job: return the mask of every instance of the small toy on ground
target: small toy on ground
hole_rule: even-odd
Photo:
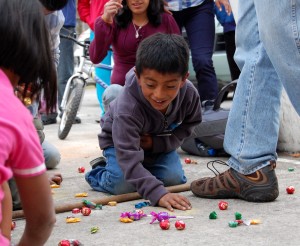
[[[142,202],[135,204],[135,208],[138,209],[148,206],[152,205],[151,204],[150,202]]]
[[[184,160],[186,164],[198,164],[197,161],[193,160],[189,158],[185,158],[185,160]]]
[[[294,186],[288,186],[286,189],[287,194],[292,194],[296,191],[295,190]]]
[[[81,166],[79,167],[78,168],[78,172],[80,173],[84,173],[85,172],[85,168]]]
[[[209,219],[217,219],[217,213],[214,211],[209,214]]]
[[[83,193],[77,193],[76,192],[75,197],[87,197],[88,195],[89,194],[85,192]]]
[[[51,183],[50,188],[60,188],[60,185],[56,184],[52,184]]]
[[[241,220],[242,218],[242,214],[238,212],[236,212],[235,215],[235,219],[237,220]]]
[[[76,217],[67,217],[66,219],[66,223],[76,223],[81,221],[81,219]]]
[[[238,226],[238,222],[235,221],[231,221],[228,223],[229,227],[234,228]]]
[[[107,205],[112,206],[116,206],[117,204],[117,202],[115,201],[111,201],[107,203]]]
[[[218,204],[220,210],[227,210],[228,206],[228,202],[224,201],[220,201]]]
[[[81,211],[82,215],[87,216],[89,216],[91,213],[91,209],[87,207],[82,207]]]
[[[102,206],[101,204],[97,204],[93,202],[89,201],[85,199],[82,200],[84,201],[82,201],[85,207],[89,207],[89,208],[102,210]]]
[[[119,220],[124,223],[128,223],[139,220],[142,218],[148,216],[142,211],[144,210],[135,210],[132,212],[125,212],[121,213],[120,218]]]
[[[184,222],[181,220],[177,220],[175,223],[175,228],[178,230],[184,230],[186,226]]]
[[[289,172],[293,172],[295,169],[293,167],[289,167],[288,170]]]
[[[68,239],[70,240],[61,240],[58,245],[59,246],[80,246],[84,244],[81,244],[78,240],[72,239]]]
[[[168,219],[166,220],[164,220],[160,221],[160,226],[162,230],[168,230],[170,227],[170,223]]]
[[[99,227],[95,226],[90,229],[91,233],[92,234],[97,233],[99,231]]]
[[[172,218],[181,218],[186,219],[195,218],[191,216],[180,216],[170,215],[166,212],[160,212],[158,213],[152,212],[147,216],[152,216],[152,220],[151,220],[150,224],[153,224],[156,220],[160,222],[163,220],[168,220]]]
[[[77,214],[81,212],[81,209],[79,208],[74,208],[73,210],[72,208],[72,213],[75,214]]]

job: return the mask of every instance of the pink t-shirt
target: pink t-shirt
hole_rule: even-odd
[[[13,88],[9,80],[2,70],[0,68],[0,184],[10,179],[12,175],[17,176],[28,177],[40,175],[46,171],[43,154],[36,130],[33,124],[33,119],[30,113],[21,102],[14,94]],[[0,190],[0,222],[2,219],[2,202],[4,194],[1,188]],[[9,245],[9,241],[0,234],[0,245]]]

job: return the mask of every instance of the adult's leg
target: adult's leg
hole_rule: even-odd
[[[61,38],[59,47],[60,49],[60,55],[58,69],[58,106],[60,107],[62,99],[68,79],[71,77],[74,71],[74,44],[72,40]],[[60,30],[60,34],[73,37],[75,32],[75,28],[73,27],[65,27]]]
[[[236,50],[235,39],[235,31],[230,31],[225,33],[224,34],[225,46],[227,59],[230,71],[232,81],[238,79],[240,74],[240,71],[235,61],[234,60],[234,54]]]
[[[212,57],[213,53],[214,46],[215,32],[214,11],[213,10],[214,2],[209,0],[205,0],[201,5],[183,10],[184,26],[186,30],[191,51],[193,66],[195,71],[198,84],[198,89],[200,96],[201,101],[215,99],[217,95],[218,91],[217,79],[213,65]]]
[[[274,68],[261,41],[260,37],[261,19],[257,18],[257,12],[256,0],[239,1],[239,18],[236,31],[237,39],[237,49],[235,57],[238,65],[241,69],[241,73],[237,87],[236,92],[226,128],[224,146],[226,150],[231,156],[228,162],[230,169],[213,178],[204,178],[192,182],[191,189],[194,194],[201,197],[212,198],[238,198],[254,202],[263,202],[272,201],[278,197],[278,182],[275,174],[276,146],[278,136],[279,122],[279,113],[280,99],[282,87]],[[263,1],[260,4],[260,11],[272,8],[274,3]]]

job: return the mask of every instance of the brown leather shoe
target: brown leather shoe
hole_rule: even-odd
[[[211,178],[204,178],[196,180],[191,183],[191,190],[196,196],[204,198],[217,199],[239,198],[251,202],[269,202],[275,200],[279,195],[277,178],[274,170],[276,166],[276,162],[271,160],[269,165],[249,175],[244,175],[239,173],[231,168],[215,177]]]

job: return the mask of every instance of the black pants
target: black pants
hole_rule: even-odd
[[[238,79],[240,74],[240,70],[234,60],[234,54],[236,49],[235,40],[235,31],[231,31],[224,33],[225,46],[228,63],[232,80],[234,80]]]

